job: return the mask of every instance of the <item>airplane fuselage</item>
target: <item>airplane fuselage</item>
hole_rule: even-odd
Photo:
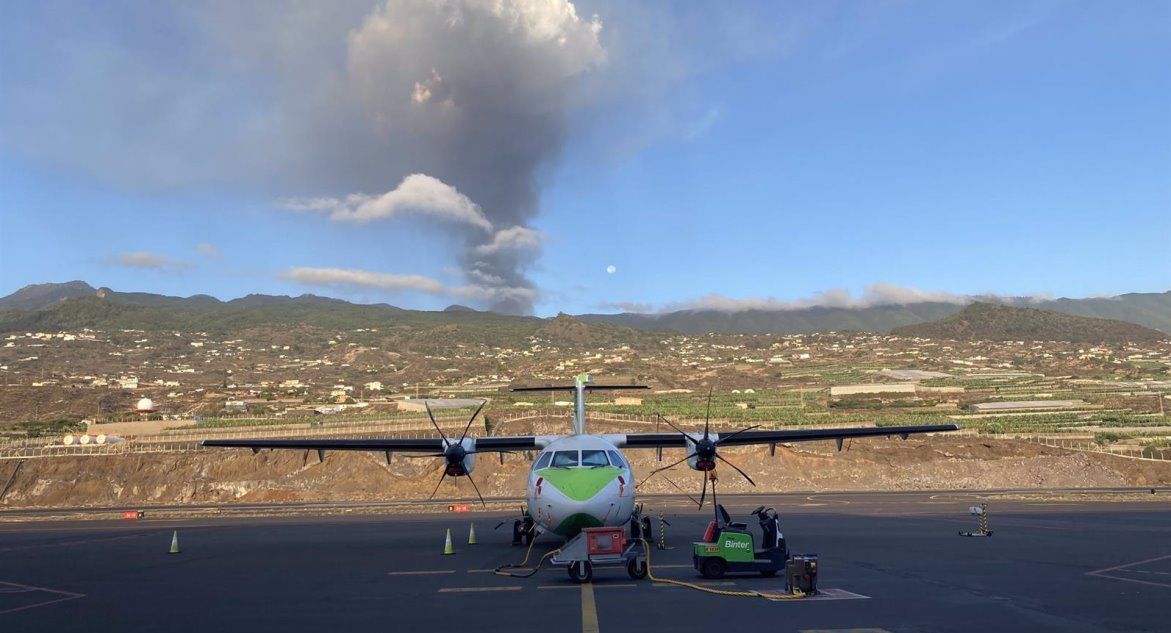
[[[530,470],[526,494],[529,512],[539,532],[550,532],[565,537],[571,537],[586,527],[626,525],[633,513],[635,502],[634,478],[628,461],[614,443],[602,435],[579,434],[562,437],[548,443],[534,461]]]

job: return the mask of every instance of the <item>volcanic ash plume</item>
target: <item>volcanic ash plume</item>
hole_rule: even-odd
[[[459,191],[459,196],[448,196],[460,209],[423,212],[457,219],[447,224],[463,234],[464,247],[459,259],[466,281],[485,288],[489,308],[512,313],[531,313],[533,292],[524,272],[540,252],[540,235],[526,226],[538,211],[536,171],[558,153],[565,136],[575,88],[582,75],[604,63],[605,53],[599,42],[600,21],[578,17],[574,6],[565,0],[439,0],[427,2],[392,0],[374,12],[349,34],[347,70],[351,91],[380,141],[395,149],[395,162],[419,173],[409,178],[428,178]],[[386,197],[351,198],[348,218],[377,219],[368,201]],[[330,210],[346,219],[347,209]],[[469,199],[475,210],[462,203]]]

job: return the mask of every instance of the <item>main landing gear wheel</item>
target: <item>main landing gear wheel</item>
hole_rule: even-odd
[[[701,566],[700,572],[705,578],[718,579],[723,577],[727,569],[727,564],[722,558],[714,557],[710,557],[705,560]]]
[[[593,573],[592,564],[588,561],[575,561],[568,566],[568,573],[570,578],[577,583],[582,584],[591,582]]]
[[[641,561],[637,559],[632,559],[628,561],[626,566],[628,574],[632,579],[640,580],[646,577],[648,572],[646,561]]]

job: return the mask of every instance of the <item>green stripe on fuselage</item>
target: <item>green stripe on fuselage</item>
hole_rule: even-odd
[[[568,498],[577,501],[586,501],[592,498],[619,475],[621,469],[614,467],[590,467],[585,468],[546,468],[536,473]]]
[[[598,518],[586,513],[576,513],[562,520],[553,531],[557,534],[567,537],[567,538],[575,536],[584,528],[594,527],[598,527],[603,524]]]

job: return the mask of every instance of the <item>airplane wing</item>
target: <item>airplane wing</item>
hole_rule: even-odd
[[[899,436],[904,439],[911,434],[943,432],[957,430],[959,426],[952,424],[942,425],[898,426],[797,430],[745,431],[721,435],[712,433],[711,437],[720,447],[756,444],[760,445],[767,444],[834,439],[839,441],[849,438],[884,436]],[[689,443],[681,433],[647,433],[645,434],[627,434],[617,438],[620,446],[628,448],[660,448],[683,447]]]
[[[263,449],[293,449],[327,451],[343,450],[354,451],[433,453],[442,454],[446,447],[443,440],[439,437],[422,439],[389,438],[345,439],[213,439],[203,441],[202,446],[221,447],[251,448],[254,452]],[[541,447],[536,436],[498,436],[500,437],[468,438],[475,441],[474,453],[519,450],[534,450]]]

